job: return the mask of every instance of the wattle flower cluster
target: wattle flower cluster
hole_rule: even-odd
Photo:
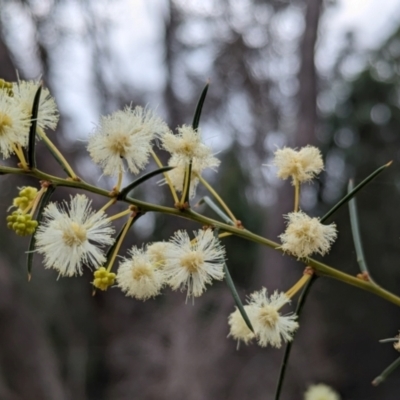
[[[118,286],[128,295],[141,299],[145,299],[157,295],[164,285],[168,285],[174,290],[187,290],[187,297],[199,297],[206,289],[206,285],[211,284],[213,280],[222,280],[224,275],[225,249],[210,229],[196,231],[194,240],[190,240],[189,235],[184,231],[177,231],[169,242],[156,242],[143,249],[133,247],[130,251],[131,258],[125,259],[118,269],[117,278]]]
[[[266,287],[263,289],[250,295],[249,302],[244,308],[254,330],[254,333],[248,327],[237,308],[228,318],[228,322],[230,326],[230,336],[238,341],[243,341],[246,345],[255,338],[261,347],[265,347],[269,344],[277,348],[281,347],[282,341],[287,342],[292,340],[293,334],[297,329],[299,325],[296,320],[297,316],[294,314],[281,315],[279,311],[285,304],[290,303],[290,299],[284,293],[280,293],[276,291],[268,298]]]
[[[284,216],[287,221],[287,227],[284,233],[279,236],[282,242],[282,250],[300,259],[309,257],[312,253],[318,253],[324,255],[329,251],[332,244],[337,238],[336,224],[323,225],[318,218],[314,218],[310,217],[302,211],[296,210]],[[306,146],[298,151],[288,148],[278,149],[275,153],[274,164],[278,167],[277,176],[282,179],[292,178],[292,184],[295,185],[310,181],[323,170],[324,167],[321,154],[319,150],[312,146]]]
[[[184,179],[186,170],[190,162],[192,163],[191,169],[190,198],[194,198],[196,189],[199,182],[199,177],[205,169],[209,168],[215,170],[219,166],[220,162],[217,158],[212,155],[211,149],[202,142],[200,129],[195,130],[191,127],[184,125],[178,128],[178,133],[175,135],[169,132],[161,137],[162,147],[172,155],[167,165],[176,167],[171,171],[167,173],[174,187],[178,192],[182,192],[184,184]]]
[[[128,258],[124,258],[119,267],[116,276],[104,268],[104,264],[107,260],[104,253],[104,246],[114,244],[114,229],[103,211],[94,212],[91,208],[91,201],[84,195],[77,195],[62,206],[50,202],[44,211],[43,220],[36,232],[36,251],[43,254],[46,268],[56,269],[61,276],[82,275],[84,264],[100,272],[95,272],[94,286],[104,291],[116,280],[117,286],[129,296],[144,300],[157,295],[166,284],[174,290],[178,289],[187,290],[187,297],[199,297],[206,289],[206,285],[211,284],[213,280],[222,280],[224,276],[225,251],[219,240],[210,229],[196,231],[192,241],[186,231],[177,231],[169,242],[157,242],[140,249],[134,246],[130,249]]]

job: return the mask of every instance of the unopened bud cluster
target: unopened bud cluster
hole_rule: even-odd
[[[14,211],[11,215],[7,216],[7,228],[14,230],[17,235],[22,236],[26,236],[30,235],[34,233],[38,224],[37,220],[32,220],[32,217],[28,214],[23,214],[18,211]]]
[[[35,198],[38,192],[36,188],[32,187],[22,187],[20,191],[18,197],[14,198],[13,203],[14,206],[18,208],[22,211],[26,209]]]
[[[33,187],[24,187],[20,189],[19,194],[13,201],[13,207],[17,207],[17,210],[12,212],[13,213],[6,218],[8,228],[14,230],[17,235],[22,236],[28,236],[33,234],[38,226],[38,222],[36,220],[32,219],[32,215],[26,213],[26,210],[30,209],[38,193],[37,189]]]
[[[94,272],[94,277],[93,286],[98,289],[104,291],[114,284],[116,278],[116,274],[108,271],[105,267],[100,267],[99,269]]]

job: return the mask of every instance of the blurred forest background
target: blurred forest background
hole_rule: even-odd
[[[88,159],[84,142],[99,117],[129,104],[149,105],[167,120],[171,128],[191,121],[197,99],[207,79],[212,80],[200,125],[207,141],[223,160],[218,173],[208,175],[246,228],[275,240],[284,228],[282,214],[292,209],[292,187],[275,179],[273,168],[266,168],[276,147],[312,144],[320,147],[326,159],[326,171],[302,192],[301,208],[314,216],[322,215],[345,193],[348,179],[353,176],[357,182],[391,159],[394,165],[360,193],[357,199],[361,230],[367,259],[375,280],[393,292],[400,293],[400,60],[400,30],[394,31],[376,50],[361,52],[351,31],[329,69],[317,68],[314,55],[322,37],[321,18],[336,4],[319,0],[206,0],[200,1],[0,0],[0,77],[9,80],[37,78],[41,76],[55,97],[61,113],[59,128],[52,136],[84,180],[109,188],[113,185]],[[27,283],[26,254],[28,239],[17,237],[5,228],[6,211],[20,186],[36,183],[13,176],[2,176],[0,190],[1,213],[0,290],[0,400],[112,400],[149,399],[206,400],[272,399],[283,350],[242,345],[239,350],[228,334],[227,317],[235,305],[224,282],[215,284],[193,304],[185,304],[185,294],[166,291],[163,296],[144,302],[125,297],[116,289],[91,297],[90,272],[79,278],[57,279],[56,271],[44,270],[39,255],[35,259],[32,282]],[[379,298],[333,280],[319,279],[312,289],[293,348],[282,399],[300,399],[308,384],[323,382],[334,386],[345,400],[400,399],[399,370],[376,389],[369,382],[398,356],[390,344],[379,344],[377,340],[395,335],[400,328],[400,310]],[[242,298],[259,288],[287,290],[301,275],[304,266],[273,251],[236,238],[225,239],[229,266]],[[198,229],[194,223],[148,214],[132,231],[124,247],[170,237],[177,228]],[[350,231],[348,211],[345,206],[334,217],[340,236],[326,262],[353,275],[359,272]],[[171,204],[167,191],[153,180],[135,195],[148,201]],[[57,170],[43,146],[40,161],[43,169]],[[68,197],[68,191],[59,189],[54,195],[55,200]],[[130,25],[134,38],[121,27]],[[206,192],[198,191],[199,200]]]

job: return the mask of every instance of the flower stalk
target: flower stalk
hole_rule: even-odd
[[[198,175],[198,177],[200,181],[215,198],[228,215],[232,221],[236,224],[238,222],[236,218],[230,209],[219,195],[214,189],[202,176]]]
[[[107,266],[107,272],[110,272],[112,268],[119,251],[122,244],[126,236],[126,235],[130,228],[134,219],[135,219],[136,215],[134,212],[129,218],[127,222],[126,222],[122,232],[114,248],[110,259]],[[131,209],[130,212],[132,213]]]
[[[175,204],[178,204],[179,203],[179,199],[178,197],[175,189],[167,172],[166,171],[163,175],[169,187],[174,200]],[[157,155],[152,149],[150,153],[159,168],[163,168],[164,167],[161,161]]]
[[[70,165],[62,154],[58,149],[52,142],[41,128],[37,128],[37,133],[41,139],[43,139],[46,145],[49,149],[55,156],[61,164],[67,173],[68,173],[69,177],[76,181],[79,181],[79,179],[75,173]]]

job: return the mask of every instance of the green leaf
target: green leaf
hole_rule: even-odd
[[[197,130],[199,125],[202,109],[204,104],[208,89],[209,85],[209,83],[207,83],[204,88],[202,92],[197,105],[196,108],[192,124],[192,128],[195,130]]]
[[[368,268],[365,258],[359,229],[359,225],[357,211],[357,207],[355,198],[352,198],[349,202],[349,207],[351,227],[354,244],[358,263],[360,268],[361,272],[366,274],[370,282],[376,283],[372,279],[370,274]],[[353,181],[349,180],[348,189],[349,194],[354,188]]]
[[[372,385],[377,386],[385,380],[386,380],[388,376],[400,366],[400,357],[399,357],[391,364],[377,377],[372,381]]]
[[[294,342],[294,340],[287,343],[284,354],[281,364],[280,372],[275,393],[274,400],[279,400],[282,389],[285,376],[288,364],[288,361],[291,353],[291,349]],[[314,274],[304,287],[301,293],[297,302],[297,306],[295,312],[297,315],[299,320],[306,300],[309,293],[311,287],[317,278],[317,274]]]
[[[390,162],[382,166],[376,170],[365,179],[358,185],[349,193],[340,200],[335,206],[331,208],[331,210],[322,217],[320,221],[321,223],[325,222],[328,218],[342,206],[352,198],[356,195],[356,193],[369,183],[381,173],[388,167],[392,164],[392,160]]]
[[[38,206],[36,217],[37,222],[39,227],[42,218],[43,212],[56,188],[55,186],[51,185],[47,189],[42,197]],[[36,243],[35,233],[33,233],[30,242],[27,254],[27,262],[28,280],[31,280],[31,275],[33,259],[35,243]]]
[[[379,343],[383,343],[398,342],[399,340],[399,338],[398,338],[394,337],[396,338],[391,338],[383,339],[379,340]]]
[[[37,118],[38,114],[39,108],[40,97],[42,89],[42,85],[40,84],[36,92],[34,99],[31,116],[31,124],[29,133],[28,152],[28,164],[31,169],[36,167],[35,149],[36,139]]]
[[[249,318],[244,308],[233,281],[230,274],[227,266],[225,262],[224,264],[225,280],[230,290],[236,304],[236,305],[244,320],[249,329],[254,333],[254,330],[251,323]]]
[[[149,179],[155,176],[169,171],[175,168],[174,166],[167,166],[165,167],[164,167],[148,173],[142,176],[121,190],[117,197],[121,200],[125,200],[129,193],[131,191],[136,187],[143,183]]]
[[[235,226],[234,222],[223,212],[221,208],[219,208],[217,204],[208,196],[204,196],[199,202],[198,204],[200,204],[204,203],[212,209],[224,222],[230,225]]]
[[[188,166],[185,169],[184,181],[182,197],[182,203],[188,203],[189,205],[190,185],[191,181],[192,169],[192,162],[190,162]]]

